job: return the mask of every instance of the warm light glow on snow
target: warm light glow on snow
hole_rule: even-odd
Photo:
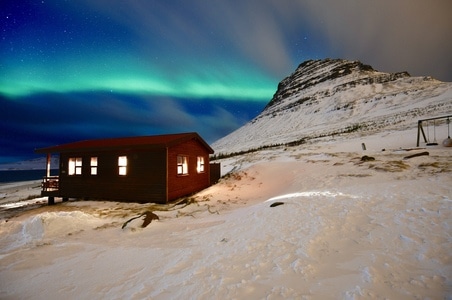
[[[320,191],[309,191],[307,192],[303,192],[291,193],[278,196],[270,198],[271,199],[266,200],[266,202],[278,200],[294,198],[301,197],[312,197],[319,196],[330,197],[334,197],[332,198],[339,196],[353,198],[353,199],[358,198],[357,196],[348,194],[344,194],[340,192]]]
[[[301,299],[307,292],[313,299],[328,299],[336,297],[350,299],[373,295],[377,298],[447,298],[450,279],[450,258],[449,221],[451,212],[450,173],[442,171],[450,168],[450,150],[439,146],[429,149],[431,155],[402,160],[411,151],[400,151],[416,135],[414,129],[407,132],[388,132],[366,138],[367,153],[377,158],[371,163],[359,163],[362,153],[345,149],[359,148],[363,137],[338,137],[335,143],[325,142],[287,149],[268,150],[221,160],[223,171],[232,175],[222,178],[218,183],[192,196],[196,203],[189,205],[181,204],[170,210],[156,210],[155,214],[160,218],[143,228],[144,220],[138,216],[142,212],[154,208],[152,204],[127,203],[108,201],[61,201],[53,207],[47,207],[45,198],[30,199],[39,192],[39,181],[32,182],[4,184],[0,190],[0,272],[2,276],[0,283],[3,298],[19,299],[34,298],[47,299],[63,293],[66,298],[88,298],[94,294],[104,298],[126,298],[133,294],[138,297],[184,299],[243,299],[282,298]],[[386,143],[396,150],[377,151],[371,150]],[[389,164],[401,161],[405,167],[394,171]],[[276,200],[283,201],[285,205],[269,207]],[[125,228],[120,226],[133,217]]]

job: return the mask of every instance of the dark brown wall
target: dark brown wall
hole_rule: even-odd
[[[60,159],[60,196],[71,198],[83,198],[113,200],[141,202],[149,202],[166,203],[166,150],[162,150],[134,150],[115,152],[83,152],[82,154],[70,153],[62,153]],[[68,159],[71,157],[83,157],[83,162],[82,175],[67,175],[68,165]],[[121,176],[118,173],[118,156],[125,154],[128,158],[127,176]],[[93,155],[98,157],[98,175],[90,175],[90,159]]]
[[[218,182],[218,181],[221,177],[221,164],[219,163],[210,163],[210,184],[214,184]]]
[[[168,159],[166,153],[167,149],[134,149],[115,151],[61,153],[60,158],[60,186],[59,197],[98,199],[124,201],[165,203],[201,190],[210,185],[210,171],[209,154],[206,148],[197,140],[193,139],[168,148]],[[83,157],[82,175],[68,175],[68,160],[72,157]],[[177,158],[178,154],[188,156],[189,160],[188,175],[177,175]],[[126,155],[128,159],[127,176],[118,175],[118,156]],[[90,160],[93,156],[98,157],[98,166],[97,175],[90,175]],[[197,173],[197,156],[204,156],[204,173]]]
[[[209,154],[205,148],[197,141],[194,139],[169,148],[168,153],[168,197],[169,201],[188,195],[201,190],[209,186],[210,184]],[[188,175],[177,175],[177,155],[184,155],[189,157],[188,168]],[[204,156],[204,163],[205,171],[202,173],[197,173],[197,156]]]

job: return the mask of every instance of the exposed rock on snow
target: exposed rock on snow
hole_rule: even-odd
[[[354,73],[361,73],[365,75],[352,81],[346,80],[346,82],[333,88],[334,93],[357,85],[377,83],[383,83],[396,80],[396,79],[410,76],[407,72],[395,73],[396,74],[379,73],[370,66],[365,65],[358,61],[350,61],[337,59],[333,60],[329,59],[324,60],[308,60],[299,65],[295,72],[280,82],[277,90],[272,99],[266,107],[266,109],[279,103],[289,97],[294,96],[300,91],[312,88],[316,89],[321,83],[336,80]],[[311,99],[305,98],[297,102],[300,104]]]

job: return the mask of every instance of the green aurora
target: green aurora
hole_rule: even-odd
[[[215,62],[199,65],[193,62],[187,62],[175,63],[174,60],[167,63],[152,64],[128,58],[120,60],[116,57],[99,60],[72,60],[70,64],[65,60],[50,63],[44,62],[23,64],[19,61],[10,61],[4,68],[4,73],[0,78],[0,92],[8,97],[21,97],[39,93],[56,92],[54,93],[111,91],[130,94],[196,98],[218,98],[239,100],[243,99],[257,101],[269,101],[276,89],[276,80],[266,77],[263,73],[244,65],[239,65],[235,63],[221,63]]]

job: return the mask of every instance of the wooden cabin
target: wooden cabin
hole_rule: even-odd
[[[62,197],[63,201],[69,198],[96,199],[138,202],[167,203],[178,198],[197,192],[209,186],[220,177],[220,169],[217,163],[213,168],[215,172],[211,174],[209,155],[214,153],[213,149],[196,133],[183,133],[177,134],[120,138],[89,140],[54,146],[35,150],[36,153],[47,153],[47,171],[42,184],[42,196],[47,196],[49,204],[53,204],[55,197]],[[57,153],[59,157],[59,176],[50,176],[50,161],[52,153]]]

